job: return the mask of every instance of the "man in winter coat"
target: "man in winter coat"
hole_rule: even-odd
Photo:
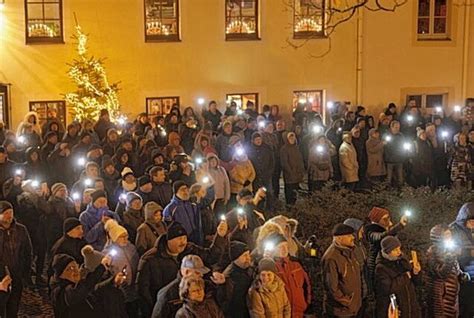
[[[120,173],[116,169],[113,160],[104,156],[104,161],[103,159],[102,165],[101,176],[104,181],[105,189],[110,208],[114,210],[117,204],[117,200],[114,195],[115,190],[117,186],[118,180],[121,179]]]
[[[185,229],[190,241],[199,245],[201,244],[203,239],[202,235],[201,218],[197,204],[191,203],[188,185],[183,181],[177,181],[173,184],[174,196],[172,200],[165,208],[163,212],[163,216],[166,222],[171,223],[172,221],[179,222]]]
[[[107,196],[105,192],[101,190],[96,190],[91,195],[92,200],[85,211],[80,214],[79,219],[83,226],[85,240],[97,250],[101,250],[104,248],[106,241],[106,234],[104,229],[104,225],[106,221],[112,218],[119,222],[120,222],[120,218],[116,213],[109,210],[108,205]]]
[[[304,166],[303,157],[297,145],[297,141],[295,133],[291,132],[284,135],[284,145],[281,147],[279,156],[285,185],[285,198],[288,205],[294,204],[296,201],[299,185],[303,180],[305,171]]]
[[[71,256],[64,254],[57,254],[53,261],[54,276],[51,283],[51,298],[54,311],[56,318],[80,318],[84,317],[93,318],[113,317],[122,318],[128,317],[126,314],[123,297],[118,287],[125,281],[125,276],[122,272],[106,280],[101,282],[102,277],[112,262],[111,256],[104,256],[96,266],[85,278],[81,279],[79,266],[75,260]]]
[[[17,316],[23,289],[23,281],[30,281],[30,274],[32,258],[32,247],[29,235],[26,227],[15,221],[13,207],[8,201],[0,201],[0,265],[8,269],[12,280],[11,291],[8,299],[5,305],[7,308],[1,308],[2,312],[6,313],[5,318],[13,318]]]
[[[400,241],[396,237],[388,236],[381,241],[381,253],[378,257],[375,273],[376,316],[378,318],[383,318],[388,317],[389,308],[392,294],[397,298],[398,309],[401,313],[402,317],[417,318],[421,318],[421,311],[418,302],[415,287],[412,280],[417,279],[421,269],[419,263],[414,263],[412,267],[409,261],[402,256]]]
[[[1,185],[2,187],[6,180],[7,180],[13,176],[14,170],[14,163],[8,159],[8,155],[6,150],[5,148],[0,146],[0,187]],[[3,199],[3,193],[0,193],[0,195]]]
[[[143,205],[144,205],[152,200],[150,200],[150,195],[153,189],[152,181],[148,175],[144,175],[137,179],[138,188],[136,192],[142,199],[142,201]]]
[[[148,315],[151,313],[158,291],[175,279],[179,269],[179,263],[186,255],[193,254],[198,255],[210,266],[218,262],[226,246],[225,236],[227,232],[227,225],[223,221],[218,228],[218,232],[213,243],[210,248],[203,248],[188,241],[186,231],[181,224],[174,222],[169,226],[166,234],[162,234],[155,243],[155,247],[146,252],[140,260],[137,278],[138,289],[144,311]],[[168,316],[158,316],[162,318]]]
[[[464,204],[459,211],[456,219],[450,226],[454,238],[461,248],[461,254],[457,259],[462,270],[470,275],[471,280],[461,285],[459,298],[460,306],[460,317],[472,317],[474,314],[474,278],[474,203],[470,202]]]
[[[386,175],[386,169],[384,159],[384,142],[380,138],[380,134],[375,128],[369,129],[369,137],[366,143],[367,158],[368,162],[367,171],[367,177],[373,180],[382,181],[382,177]]]
[[[196,275],[202,277],[206,274],[210,273],[210,269],[205,266],[201,258],[196,255],[187,255],[182,259],[180,269],[176,278],[163,288],[159,292],[153,309],[152,318],[170,317],[174,317],[182,305],[182,301],[179,296],[179,285],[183,277],[188,277],[192,275]],[[230,289],[230,283],[226,280],[224,275],[217,272],[213,272],[209,280],[205,279],[205,288],[207,297],[213,297],[218,305],[222,308],[229,301]]]
[[[49,154],[47,161],[49,165],[49,177],[48,183],[52,184],[60,182],[70,186],[72,185],[74,178],[74,171],[70,157],[71,153],[68,143],[63,142],[61,143],[57,143],[54,151]]]
[[[352,143],[352,137],[350,132],[344,132],[343,137],[343,142],[339,149],[339,163],[341,171],[342,176],[342,180],[349,189],[354,190],[358,181],[359,181],[358,172],[359,167],[357,159],[357,153]]]
[[[389,210],[377,207],[373,207],[368,216],[371,223],[365,227],[365,235],[369,245],[369,253],[367,265],[368,269],[368,278],[369,286],[373,288],[376,260],[380,252],[381,248],[380,244],[383,238],[387,236],[395,236],[407,225],[408,221],[407,216],[402,216],[400,222],[394,226],[391,221]]]
[[[233,151],[233,147],[230,141],[234,135],[232,131],[232,123],[229,121],[225,121],[223,124],[222,133],[217,136],[215,147],[217,152],[218,157],[223,161],[228,162],[232,160]]]
[[[159,236],[167,232],[166,224],[162,220],[162,212],[163,208],[155,202],[151,201],[144,205],[144,213],[145,221],[138,227],[137,232],[135,243],[139,255],[143,255],[147,251],[155,246],[156,241]]]
[[[246,299],[248,292],[253,280],[254,270],[251,266],[251,259],[249,247],[244,243],[236,241],[231,241],[229,248],[229,255],[231,263],[224,272],[225,278],[231,282],[232,289],[230,295],[229,301],[226,308],[223,308],[226,317],[231,318],[250,318]]]
[[[206,123],[210,122],[212,127],[212,131],[217,131],[221,121],[222,114],[217,108],[217,103],[214,101],[210,101],[208,106],[208,110],[203,111],[203,117]]]
[[[149,196],[149,199],[157,203],[161,206],[164,207],[169,204],[173,196],[173,190],[172,186],[166,179],[166,170],[162,167],[157,166],[150,169],[150,174],[152,181],[152,191]]]
[[[98,136],[101,141],[105,139],[108,130],[114,128],[112,129],[116,129],[115,125],[110,121],[110,118],[108,110],[104,109],[103,108],[100,112],[100,116],[98,121],[97,122],[94,127],[94,129]]]
[[[385,161],[387,165],[387,180],[390,185],[392,182],[393,176],[395,173],[397,180],[397,185],[399,186],[403,185],[404,181],[403,164],[407,158],[403,146],[405,140],[404,136],[400,132],[400,123],[395,120],[390,123],[390,130],[388,134],[383,137],[385,141],[384,156]]]
[[[143,201],[140,195],[135,192],[128,192],[126,195],[126,209],[123,215],[123,223],[128,232],[129,236],[131,242],[135,242],[137,234],[137,230],[140,225],[144,222],[143,209],[142,210],[143,205]]]
[[[362,300],[361,271],[360,265],[357,260],[354,248],[354,231],[352,227],[342,224],[337,224],[333,229],[333,242],[323,255],[322,262],[322,271],[324,287],[324,311],[330,317],[355,317],[361,308]]]

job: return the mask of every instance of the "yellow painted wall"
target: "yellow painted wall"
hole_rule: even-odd
[[[75,12],[84,31],[90,34],[90,52],[99,57],[106,56],[106,68],[110,81],[121,81],[120,99],[125,113],[136,114],[145,110],[145,97],[179,95],[183,106],[194,105],[198,96],[218,100],[223,108],[226,93],[260,92],[260,103],[279,103],[289,113],[293,90],[325,89],[328,100],[356,100],[356,64],[357,54],[356,19],[341,27],[332,37],[332,51],[321,59],[310,58],[309,53],[320,53],[327,49],[328,40],[313,40],[298,51],[286,46],[285,40],[291,33],[291,13],[285,10],[282,0],[261,0],[261,41],[224,42],[224,0],[181,0],[181,19],[182,43],[144,43],[142,0],[64,0],[65,45],[25,45],[24,32],[24,5],[22,0],[7,0],[3,12],[4,23],[0,30],[0,82],[12,83],[13,126],[17,124],[27,110],[29,101],[59,99],[61,94],[74,87],[66,75],[66,63],[75,56],[74,46],[70,39],[74,29],[73,11]],[[379,109],[389,101],[400,102],[402,89],[417,87],[448,87],[453,94],[449,101],[460,102],[462,56],[463,12],[459,9],[454,18],[456,39],[448,44],[422,46],[414,41],[415,24],[415,7],[410,4],[394,14],[365,12],[363,16],[363,38],[362,101],[367,107]],[[469,81],[470,95],[474,96],[474,66],[471,61]],[[470,60],[474,55],[474,31],[471,31]],[[471,30],[474,25],[474,18],[471,13]]]

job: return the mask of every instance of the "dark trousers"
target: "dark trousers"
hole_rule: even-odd
[[[474,283],[469,282],[461,285],[459,296],[460,315],[458,316],[461,318],[470,318],[474,317]]]
[[[277,164],[274,169],[274,171],[272,177],[272,186],[273,193],[275,198],[278,198],[280,193],[280,185],[281,167],[279,164]]]
[[[285,183],[285,196],[286,204],[288,205],[294,205],[297,199],[297,192],[299,188],[299,183]]]
[[[21,280],[21,278],[17,278],[12,280],[12,285],[11,290],[9,295],[2,295],[2,297],[9,297],[3,301],[2,300],[0,311],[0,317],[5,318],[15,318],[18,316],[18,312],[22,294],[23,286]]]

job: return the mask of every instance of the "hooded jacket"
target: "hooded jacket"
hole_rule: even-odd
[[[26,123],[29,123],[28,119],[32,116],[35,118],[35,122],[36,123],[32,124],[33,128],[33,131],[40,136],[42,135],[41,131],[41,127],[39,123],[39,120],[38,115],[36,112],[32,111],[26,113],[23,120],[19,125],[17,129],[17,136],[24,134],[24,127]]]
[[[98,209],[94,207],[92,203],[87,206],[85,211],[80,214],[79,219],[83,226],[84,236],[85,240],[90,244],[97,250],[101,250],[104,248],[106,241],[106,233],[104,228],[104,224],[101,220],[103,215],[105,214],[120,223],[120,217],[116,213],[111,211],[107,208],[103,209]]]
[[[467,220],[474,219],[474,202],[468,202],[463,205],[460,209],[457,216],[455,221],[450,225],[453,235],[455,239],[461,247],[461,254],[458,258],[459,264],[462,270],[467,273],[472,277],[474,277],[474,229],[467,229],[466,224]]]
[[[209,153],[207,156],[207,160],[213,158],[217,160],[218,164],[216,168],[209,167],[208,172],[210,176],[214,182],[213,185],[216,199],[222,199],[226,201],[230,200],[230,182],[227,173],[223,167],[219,165],[219,158],[213,153]]]
[[[137,230],[137,234],[135,242],[139,255],[143,255],[147,251],[155,246],[156,241],[160,235],[166,233],[167,229],[166,224],[162,221],[157,224],[154,220],[154,216],[149,213],[145,212],[145,222],[140,225]]]
[[[256,173],[253,165],[251,161],[245,156],[245,160],[233,160],[234,165],[229,172],[231,191],[232,194],[237,194],[244,188],[248,189],[252,192],[252,184],[256,177]]]

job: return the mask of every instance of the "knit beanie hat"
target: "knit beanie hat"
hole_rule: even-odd
[[[338,236],[349,235],[354,234],[354,230],[351,226],[340,223],[335,225],[332,231],[332,235],[334,236]]]
[[[351,227],[352,227],[355,232],[358,233],[360,229],[361,229],[364,224],[365,223],[361,220],[354,218],[348,218],[342,223]]]
[[[56,183],[52,185],[51,189],[51,193],[53,197],[57,194],[56,193],[62,189],[67,189],[66,185],[62,183]]]
[[[124,234],[128,234],[127,230],[116,222],[114,219],[110,219],[105,223],[104,228],[107,233],[112,241],[112,242],[116,242],[118,238]]]
[[[126,167],[122,169],[121,175],[122,179],[125,179],[126,176],[131,174],[132,175],[134,174],[133,170],[131,168],[127,167]]]
[[[186,186],[188,185],[184,182],[185,181],[180,180],[173,182],[173,193],[176,194],[179,190],[181,187]]]
[[[58,254],[56,255],[55,255],[53,260],[52,267],[56,276],[60,276],[71,262],[74,262],[75,260],[74,258],[66,254]]]
[[[144,214],[145,220],[151,220],[153,219],[156,212],[159,211],[163,211],[163,208],[157,203],[153,201],[149,201],[151,202],[146,203],[144,207]]]
[[[374,223],[378,223],[384,216],[389,214],[389,211],[386,209],[378,207],[373,207],[375,208],[372,208],[368,216],[369,220]]]
[[[141,196],[138,193],[134,192],[128,192],[126,195],[126,206],[129,207],[131,205],[132,201],[137,200],[143,201]]]
[[[92,246],[90,245],[86,245],[81,249],[81,253],[84,258],[84,267],[90,271],[94,271],[101,263],[101,261],[104,256],[104,254],[98,251],[94,250]]]
[[[187,233],[183,226],[178,222],[172,222],[168,228],[167,234],[167,239],[168,241],[181,236],[187,236]]]
[[[263,271],[270,271],[276,274],[278,273],[278,271],[275,263],[273,259],[265,257],[260,260],[258,264],[258,272],[260,273]]]
[[[72,217],[65,219],[63,223],[63,233],[66,234],[73,229],[80,225],[81,225],[81,223],[78,218]]]
[[[230,261],[232,262],[238,258],[243,254],[248,251],[250,251],[248,246],[247,245],[247,244],[237,241],[232,241],[230,242],[229,251]]]
[[[95,190],[95,191],[91,193],[92,203],[93,203],[100,198],[107,198],[105,191],[101,190]]]
[[[401,244],[398,238],[393,236],[386,236],[381,242],[381,247],[382,251],[386,254],[388,254],[396,248],[401,246]]]
[[[3,214],[6,210],[11,209],[13,209],[13,207],[11,203],[7,201],[0,201],[0,214]]]
[[[151,183],[150,177],[147,175],[143,175],[145,176],[141,176],[138,180],[138,186],[140,187],[145,185],[149,183]]]

